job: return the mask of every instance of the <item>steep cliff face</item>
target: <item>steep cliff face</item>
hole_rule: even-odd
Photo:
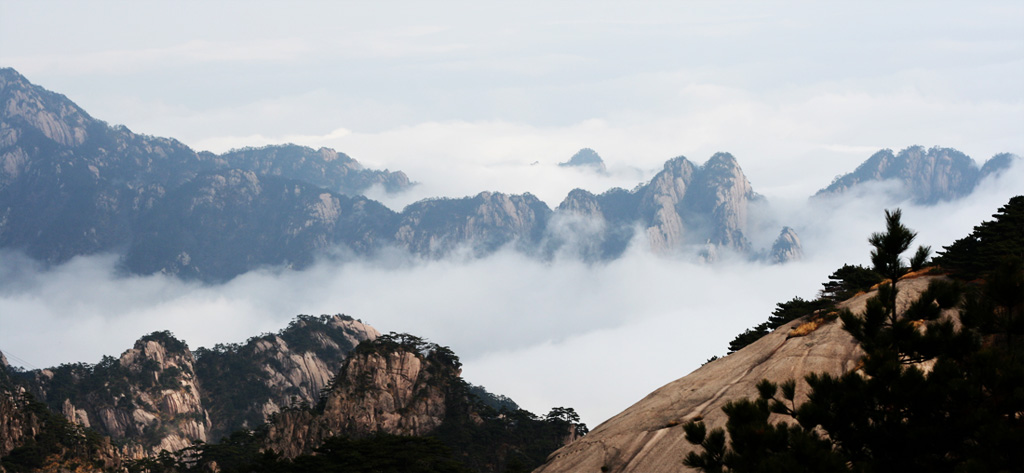
[[[864,352],[838,319],[823,324],[808,332],[793,330],[809,321],[805,317],[793,321],[734,353],[706,364],[695,371],[657,390],[624,411],[601,424],[585,437],[556,451],[537,472],[594,471],[625,472],[669,472],[690,471],[682,462],[687,453],[698,448],[685,440],[682,425],[691,420],[702,419],[709,428],[724,427],[727,418],[721,409],[729,401],[744,398],[757,398],[756,384],[763,379],[781,382],[790,379],[798,380],[797,404],[806,399],[807,386],[803,379],[806,374],[823,372],[838,374],[854,369]],[[924,292],[932,277],[915,278],[900,281],[898,307],[902,311]],[[865,308],[868,299],[877,293],[872,291],[843,302],[838,306],[859,313]]]
[[[123,472],[123,458],[107,439],[101,438],[92,431],[71,423],[61,415],[50,410],[27,394],[13,383],[5,357],[0,352],[0,473],[12,471],[93,472]]]
[[[699,170],[686,196],[684,213],[692,226],[698,227],[708,243],[745,252],[751,250],[751,246],[745,235],[748,224],[748,208],[751,202],[763,199],[755,193],[735,158],[730,153],[715,153]]]
[[[189,445],[195,440],[206,441],[210,422],[203,407],[201,394],[195,375],[192,354],[185,345],[165,332],[156,332],[141,339],[118,359],[106,357],[97,365],[65,365],[36,372],[30,387],[37,397],[73,422],[120,441],[131,440],[128,452],[133,455],[143,455],[164,450],[178,450]]]
[[[342,435],[357,438],[379,433],[412,436],[421,436],[432,432],[442,425],[446,416],[448,396],[459,379],[460,370],[458,362],[437,351],[423,352],[416,345],[388,341],[382,344],[364,345],[346,361],[334,381],[333,387],[318,410],[297,410],[283,411],[270,425],[267,438],[268,447],[290,458],[310,451],[321,444],[327,437]]]
[[[878,181],[895,181],[901,185],[895,198],[909,198],[919,204],[929,204],[956,199],[971,193],[981,179],[990,175],[996,175],[1021,158],[1005,153],[994,156],[980,170],[974,160],[960,151],[950,148],[933,147],[927,150],[920,146],[911,146],[894,155],[891,150],[885,149],[874,154],[854,171],[838,178],[830,185],[817,193],[815,197],[842,194],[861,184]]]
[[[194,356],[186,345],[167,332],[158,332],[145,336],[118,358],[106,357],[97,365],[71,364],[27,373],[15,381],[72,423],[107,436],[124,445],[123,454],[136,458],[155,454],[163,450],[176,451],[189,446],[195,441],[212,442],[236,429],[258,427],[286,406],[317,403],[324,388],[339,370],[347,354],[362,341],[376,338],[379,334],[375,329],[349,317],[337,315],[317,317],[300,316],[282,331],[253,338],[243,345],[219,345],[211,349],[199,348]]]
[[[510,243],[520,249],[528,250],[536,246],[541,239],[551,211],[544,203],[531,194],[511,195],[500,193],[483,192],[473,197],[458,199],[438,199],[421,201],[408,206],[402,213],[395,239],[398,243],[415,253],[435,257],[445,255],[458,248],[466,246],[476,255],[488,254]]]
[[[316,406],[323,390],[337,374],[349,352],[362,341],[376,339],[380,334],[372,327],[346,316],[336,315],[318,317],[300,316],[281,332],[252,338],[243,345],[218,345],[211,349],[197,349],[196,372],[204,381],[202,388],[205,404],[212,420],[211,438],[217,440],[237,429],[254,429],[266,422],[275,414],[290,406],[303,404]]]
[[[644,218],[646,226],[646,235],[651,247],[657,251],[665,251],[676,248],[685,241],[686,226],[683,221],[682,204],[697,168],[684,157],[677,157],[667,162],[664,167],[641,192],[639,212]]]

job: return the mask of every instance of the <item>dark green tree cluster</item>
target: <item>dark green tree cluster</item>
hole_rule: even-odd
[[[1024,260],[1024,196],[1015,196],[992,216],[994,220],[983,222],[974,228],[971,234],[944,247],[934,261],[942,268],[966,279],[973,279],[998,266],[1006,259]]]
[[[768,320],[736,336],[729,344],[729,354],[733,353],[756,341],[776,329],[795,319],[805,316],[819,310],[826,309],[833,304],[829,301],[821,298],[809,301],[799,297],[795,297],[789,301],[778,303]]]
[[[105,466],[103,457],[113,457],[109,443],[95,431],[73,424],[62,415],[49,409],[46,405],[36,400],[31,394],[25,393],[18,395],[8,386],[0,386],[0,396],[8,396],[17,406],[17,410],[6,415],[18,417],[18,421],[26,426],[26,441],[0,459],[0,468],[10,472],[23,472],[40,471],[60,465],[68,469],[82,468],[94,471]]]
[[[896,287],[886,282],[861,315],[841,314],[847,329],[866,351],[862,368],[842,375],[814,374],[805,377],[810,389],[807,401],[797,407],[793,380],[778,386],[765,380],[758,386],[759,398],[734,401],[722,408],[729,417],[725,428],[708,431],[701,421],[684,425],[687,439],[703,448],[686,456],[685,464],[705,471],[932,471],[1020,471],[1024,463],[1024,388],[1024,357],[1016,345],[1024,334],[1024,268],[1011,252],[997,270],[988,272],[980,283],[968,286],[938,279],[902,313],[896,311]],[[875,270],[894,281],[908,269],[899,257],[913,241],[913,233],[900,224],[899,212],[887,212],[887,230],[871,237]],[[941,316],[944,309],[959,308],[961,326]],[[768,421],[771,413],[787,416],[789,421],[775,423]]]
[[[846,264],[828,276],[828,281],[822,284],[823,288],[820,293],[821,298],[835,303],[848,299],[860,292],[865,291],[882,281],[883,277],[873,270],[862,266]]]
[[[397,351],[411,352],[422,358],[425,368],[435,374],[431,381],[444,390],[445,416],[442,425],[427,437],[380,435],[364,438],[355,438],[343,435],[331,438],[311,454],[289,459],[282,458],[272,451],[265,451],[266,425],[252,431],[238,430],[214,444],[199,443],[187,449],[137,461],[129,467],[133,473],[169,473],[208,471],[214,463],[221,472],[310,472],[327,471],[350,472],[529,472],[544,462],[549,454],[563,445],[568,437],[586,435],[587,428],[572,408],[557,407],[542,417],[519,408],[508,398],[491,394],[481,387],[472,387],[457,375],[461,362],[450,349],[409,334],[393,332],[357,345],[352,356],[372,354],[384,356]],[[338,388],[333,383],[322,391],[322,402],[316,406],[294,405],[285,409],[306,410],[313,416],[322,414],[330,391]],[[219,352],[215,350],[202,356],[217,357]]]
[[[290,460],[282,458],[272,451],[260,452],[259,436],[239,430],[219,444],[199,444],[175,453],[165,452],[155,458],[141,459],[128,466],[129,473],[175,473],[193,471],[210,471],[216,464],[216,470],[225,473],[247,473],[256,472],[279,473],[316,473],[320,472],[353,473],[468,473],[472,472],[455,458],[450,449],[436,438],[384,435],[360,439],[333,437],[328,439],[310,455],[303,455]]]

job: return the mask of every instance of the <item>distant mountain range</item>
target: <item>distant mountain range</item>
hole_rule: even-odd
[[[460,250],[482,257],[507,246],[542,259],[565,251],[589,260],[616,259],[639,234],[656,253],[692,251],[711,261],[721,250],[783,263],[801,255],[800,239],[792,229],[784,228],[771,248],[755,248],[748,237],[753,206],[766,204],[754,190],[733,155],[718,152],[700,167],[684,157],[672,158],[652,180],[631,190],[616,188],[597,195],[581,189],[573,190],[555,210],[531,194],[511,195],[491,191],[456,199],[430,199],[413,203],[398,213],[361,194],[376,184],[391,192],[400,192],[414,185],[402,171],[368,170],[342,152],[291,145],[246,148],[221,154],[197,152],[175,140],[136,134],[122,126],[112,126],[93,118],[67,98],[34,85],[13,69],[0,69],[0,248],[19,250],[40,261],[58,264],[78,255],[117,253],[125,270],[136,274],[164,273],[211,282],[223,281],[256,268],[272,266],[301,269],[329,253],[368,256],[387,248],[400,248],[420,257],[439,258]],[[963,196],[984,177],[1005,169],[1016,156],[1001,154],[979,169],[961,152],[934,148],[926,152],[915,146],[896,155],[884,150],[818,194],[837,194],[869,180],[899,179],[918,200],[930,202]],[[584,148],[563,165],[587,167],[604,173],[604,163],[594,150]]]

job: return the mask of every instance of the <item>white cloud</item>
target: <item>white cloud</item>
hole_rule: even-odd
[[[710,266],[675,257],[658,257],[637,246],[617,261],[592,265],[565,258],[545,263],[506,251],[478,260],[460,258],[424,262],[395,254],[376,260],[339,264],[323,262],[303,272],[253,271],[220,286],[202,286],[162,276],[116,277],[113,257],[83,257],[49,270],[7,252],[0,255],[0,348],[38,368],[71,361],[97,362],[102,354],[118,355],[142,335],[156,330],[171,330],[194,347],[241,341],[259,333],[280,330],[296,314],[347,313],[385,331],[409,332],[452,347],[464,361],[467,380],[511,397],[537,414],[557,405],[574,406],[591,426],[622,410],[653,389],[686,374],[712,355],[723,355],[732,336],[767,319],[775,304],[795,296],[813,297],[830,272],[845,263],[868,264],[867,236],[884,225],[882,209],[903,206],[906,224],[920,233],[917,242],[938,249],[961,237],[1023,190],[1024,166],[1018,166],[999,178],[983,183],[978,192],[963,200],[925,208],[867,197],[827,208],[802,205],[777,209],[779,218],[800,230],[808,259],[800,263],[778,266],[730,261]]]

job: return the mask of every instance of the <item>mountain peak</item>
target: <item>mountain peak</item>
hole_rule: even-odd
[[[819,191],[815,196],[838,195],[867,182],[894,181],[901,183],[900,195],[894,196],[898,198],[910,198],[915,202],[921,204],[933,204],[962,197],[972,192],[983,175],[974,160],[956,149],[934,146],[928,149],[915,144],[895,154],[890,149],[883,149],[875,153],[852,172],[839,177],[827,187]],[[1000,158],[989,168],[992,173],[1001,167],[1006,158]]]
[[[605,164],[596,151],[590,148],[583,148],[571,157],[568,162],[559,163],[559,167],[589,167],[601,172],[605,172],[606,170]]]

